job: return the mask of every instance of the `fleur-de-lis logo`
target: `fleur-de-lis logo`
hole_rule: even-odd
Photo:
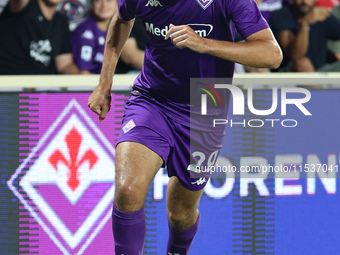
[[[62,163],[69,168],[67,184],[72,191],[76,190],[80,183],[78,178],[79,174],[78,170],[82,164],[86,161],[90,163],[89,170],[91,170],[98,160],[97,156],[92,149],[88,149],[80,159],[78,160],[79,153],[79,149],[82,141],[82,137],[78,131],[73,127],[71,131],[66,135],[65,139],[69,153],[70,157],[70,161],[68,161],[59,149],[56,149],[49,158],[49,161],[56,171],[58,170],[57,166],[60,161]]]

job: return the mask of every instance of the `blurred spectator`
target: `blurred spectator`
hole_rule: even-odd
[[[327,48],[326,44],[328,39],[338,40],[340,37],[340,20],[334,17],[330,12],[329,8],[323,7],[315,7],[317,0],[292,0],[292,4],[274,12],[270,18],[270,25],[284,53],[284,59],[279,69],[281,71],[311,72],[318,71],[327,72],[336,71],[340,71],[340,62],[336,62],[331,64],[326,64],[327,54]]]
[[[91,0],[91,4],[90,13],[89,17],[77,27],[74,31],[72,35],[72,41],[73,53],[74,59],[76,64],[80,70],[86,70],[92,73],[96,74],[100,74],[101,69],[103,60],[103,56],[105,44],[105,40],[107,32],[108,26],[115,11],[114,0]]]
[[[4,36],[0,41],[0,74],[52,74],[56,72],[66,74],[76,74],[81,73],[73,61],[71,42],[71,38],[66,17],[56,12],[57,7],[61,0],[10,0],[0,17],[0,34]]]
[[[284,6],[282,5],[287,5],[289,4],[289,0],[256,0],[257,3],[263,17],[268,21],[270,17],[271,13],[282,8]]]
[[[146,41],[146,36],[144,30],[145,30],[141,20],[137,17],[135,20],[130,36],[127,40],[122,51],[121,55],[116,68],[116,73],[129,73],[142,70],[144,59],[144,52]]]

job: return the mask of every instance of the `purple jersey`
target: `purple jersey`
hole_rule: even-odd
[[[170,24],[179,25],[188,25],[199,35],[206,38],[233,42],[236,30],[245,38],[256,32],[268,28],[267,22],[263,19],[254,0],[188,0],[184,1],[174,0],[119,0],[118,4],[120,16],[123,20],[129,20],[137,16],[142,20],[146,31],[147,40],[143,70],[134,82],[134,89],[139,91],[143,94],[158,99],[169,116],[182,124],[187,124],[189,112],[190,96],[190,78],[232,77],[234,72],[234,63],[206,54],[200,54],[189,49],[178,49],[168,40],[164,40]]]
[[[105,45],[106,33],[99,29],[94,19],[90,17],[80,24],[74,31],[72,35],[72,43],[74,60],[76,64],[80,70],[87,70],[91,72],[91,73],[100,74],[101,68],[102,66],[104,49]]]

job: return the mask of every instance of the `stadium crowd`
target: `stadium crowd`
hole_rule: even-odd
[[[114,11],[113,0],[0,0],[0,34],[4,36],[0,43],[0,74],[99,74],[101,70],[106,35],[108,26]],[[267,20],[284,54],[284,59],[279,68],[274,70],[253,68],[237,65],[236,72],[335,72],[340,71],[340,0],[256,0],[263,17]],[[138,72],[142,69],[146,39],[142,22],[136,18],[135,24],[122,52],[119,62],[116,69],[116,73]],[[243,38],[237,36],[237,40],[242,44]]]

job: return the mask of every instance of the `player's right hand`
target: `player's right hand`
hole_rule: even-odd
[[[111,97],[112,99],[111,93],[111,89],[98,85],[95,89],[90,96],[88,100],[88,107],[94,112],[99,115],[99,122],[102,122],[105,118],[111,107]]]
[[[206,47],[203,41],[206,40],[197,34],[190,26],[186,25],[181,25],[175,26],[171,24],[170,23],[168,32],[166,33],[165,40],[171,38],[171,41],[175,47],[180,48],[178,49],[188,48],[199,53],[203,53],[206,49]]]

